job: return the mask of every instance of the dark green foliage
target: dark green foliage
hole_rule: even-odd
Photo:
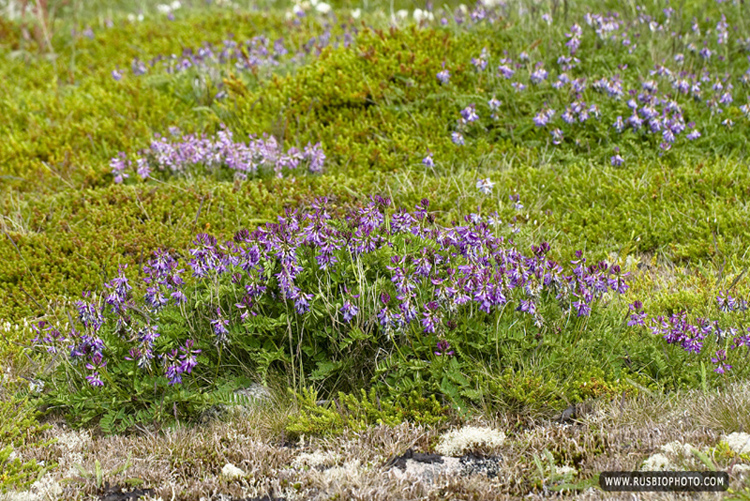
[[[29,485],[44,473],[48,469],[56,465],[48,465],[44,467],[34,460],[24,461],[17,455],[30,447],[44,447],[53,442],[41,440],[41,435],[49,426],[39,424],[36,420],[37,414],[34,403],[29,400],[28,396],[20,396],[16,399],[0,398],[0,493],[10,488],[21,489]]]
[[[317,392],[311,388],[303,389],[298,393],[294,393],[299,410],[297,414],[290,416],[286,429],[294,436],[305,435],[338,435],[346,429],[357,431],[373,425],[386,425],[393,426],[405,421],[428,425],[440,425],[449,419],[448,408],[439,404],[434,395],[424,397],[415,392],[405,394],[381,397],[372,389],[368,392],[361,390],[358,397],[356,393],[348,394],[340,392],[336,397],[324,402],[319,401]]]

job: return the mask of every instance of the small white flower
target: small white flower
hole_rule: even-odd
[[[172,9],[170,5],[164,4],[158,4],[156,7],[157,11],[158,11],[163,14],[168,14],[170,13]]]
[[[330,5],[324,2],[320,2],[322,3],[318,3],[315,7],[318,12],[325,15],[326,14],[330,13],[332,9]]]
[[[358,19],[361,17],[361,13],[362,13],[361,9],[358,8],[354,10],[351,13],[352,18],[357,19]]]
[[[29,382],[29,391],[33,393],[40,393],[43,391],[44,387],[44,381],[40,380],[30,379]]]
[[[415,22],[419,23],[423,20],[429,20],[431,21],[435,19],[433,13],[428,11],[419,9],[418,8],[414,10],[413,15]]]
[[[176,10],[181,8],[181,3],[179,0],[175,0],[170,5],[172,10]]]
[[[490,194],[495,183],[488,178],[478,180],[476,184],[476,188],[480,190],[484,195]]]

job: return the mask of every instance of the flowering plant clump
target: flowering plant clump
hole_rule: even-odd
[[[132,284],[123,267],[95,300],[93,295],[76,303],[77,322],[66,332],[42,323],[37,326],[37,345],[66,361],[58,366],[56,388],[72,386],[88,405],[101,399],[122,399],[122,406],[137,409],[155,400],[171,402],[177,408],[190,400],[186,391],[171,389],[187,385],[199,394],[230,375],[241,362],[263,378],[272,368],[291,374],[294,383],[308,379],[329,384],[356,367],[362,379],[349,384],[365,386],[384,380],[389,386],[407,383],[460,403],[462,397],[476,398],[464,373],[471,373],[476,360],[492,360],[493,364],[511,365],[518,362],[518,340],[511,342],[507,351],[501,347],[510,332],[521,333],[521,345],[531,352],[542,335],[558,323],[591,316],[602,297],[625,292],[628,287],[620,267],[602,262],[589,265],[579,251],[569,272],[547,256],[551,248],[545,241],[526,254],[501,236],[481,215],[466,216],[466,225],[439,226],[424,199],[413,211],[388,212],[390,201],[376,196],[365,206],[336,217],[339,210],[322,198],[306,212],[291,211],[253,232],[242,230],[224,244],[208,234],[197,234],[192,248],[182,255],[159,250],[143,269],[143,284]],[[459,388],[445,379],[446,374],[463,386]],[[170,394],[172,399],[156,396],[155,390]],[[522,341],[529,330],[539,334]]]
[[[624,165],[628,151],[639,151],[638,143],[655,146],[661,154],[674,146],[694,141],[718,129],[731,129],[737,119],[750,120],[750,104],[735,104],[745,99],[750,73],[746,64],[727,64],[730,55],[749,52],[750,45],[730,23],[738,21],[738,11],[729,5],[718,3],[718,17],[692,20],[680,19],[671,8],[654,13],[640,6],[634,14],[614,12],[601,13],[587,12],[565,26],[548,14],[535,32],[548,38],[541,45],[555,49],[535,53],[506,48],[502,54],[494,54],[485,46],[477,56],[451,64],[453,76],[459,76],[456,67],[463,67],[467,77],[476,79],[476,92],[470,92],[473,100],[478,95],[486,97],[467,108],[463,99],[456,108],[456,126],[450,138],[461,147],[472,136],[485,140],[488,135],[525,141],[545,136],[556,146],[567,145],[590,150],[593,144],[618,145],[623,151],[608,155],[612,166]],[[505,23],[509,13],[505,8],[485,11],[480,3],[471,14],[469,26],[479,23]],[[495,95],[517,95],[503,104],[496,100]],[[634,64],[634,58],[643,58],[648,65]],[[619,62],[602,65],[604,57]],[[667,47],[662,41],[667,34],[670,42]]]
[[[184,48],[181,54],[159,55],[145,62],[137,58],[132,60],[130,74],[135,77],[151,74],[157,71],[178,76],[185,75],[191,78],[197,77],[205,88],[209,83],[212,90],[211,100],[220,100],[226,97],[224,78],[237,73],[241,75],[249,74],[258,77],[272,73],[274,69],[285,64],[300,64],[311,56],[316,57],[327,47],[348,47],[353,44],[357,29],[343,24],[343,33],[335,36],[327,26],[322,34],[304,39],[304,43],[295,44],[291,39],[278,38],[273,41],[263,34],[244,41],[226,39],[219,46],[206,41],[196,48]],[[112,71],[112,78],[119,82],[125,75],[125,71],[117,68]],[[289,48],[296,45],[297,49]]]
[[[233,170],[237,178],[244,179],[262,169],[271,169],[280,178],[284,169],[295,169],[300,166],[306,166],[310,173],[318,173],[322,172],[326,157],[319,142],[313,146],[310,142],[302,150],[292,146],[285,153],[275,137],[265,135],[262,139],[251,135],[248,143],[234,141],[232,132],[225,128],[218,132],[214,139],[191,134],[181,135],[180,130],[176,128],[169,128],[173,139],[156,135],[149,149],[144,151],[131,162],[122,151],[109,162],[115,183],[122,183],[134,170],[136,175],[145,180],[151,177],[155,171],[173,174],[187,174],[193,171],[199,166],[212,170],[223,167]]]
[[[747,300],[733,297],[727,292],[722,292],[715,298],[719,314],[727,318],[712,319],[701,317],[691,319],[687,311],[679,311],[667,317],[663,316],[648,317],[640,301],[631,304],[628,326],[640,326],[647,327],[653,335],[661,337],[669,344],[679,346],[688,353],[697,356],[702,354],[707,345],[712,347],[710,359],[716,374],[725,374],[734,367],[727,362],[729,352],[738,351],[743,347],[750,351],[750,328],[739,327],[736,322],[738,316],[744,317],[748,309]]]

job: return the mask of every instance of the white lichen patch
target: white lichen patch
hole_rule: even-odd
[[[699,449],[689,443],[683,443],[679,441],[673,441],[660,447],[661,452],[653,455],[644,461],[641,470],[646,471],[685,470],[694,468],[696,466],[694,451]]]
[[[678,441],[673,441],[661,447],[662,452],[667,455],[675,456],[680,457],[688,457],[692,456],[692,452],[694,448],[691,444],[687,443],[684,444]]]
[[[646,459],[641,467],[641,471],[662,471],[673,470],[674,466],[670,462],[669,458],[665,455],[661,453],[658,453],[653,455]]]
[[[41,501],[61,499],[61,495],[63,490],[59,483],[49,474],[45,474],[44,476],[32,484],[28,491],[18,492],[11,492],[4,495],[0,494],[0,500],[5,501]]]
[[[338,464],[341,458],[340,455],[331,452],[323,451],[317,451],[310,453],[300,453],[292,462],[292,466],[299,469],[306,467],[312,468],[325,467],[329,467]]]
[[[341,466],[336,466],[326,469],[322,474],[324,482],[330,485],[338,484],[343,485],[354,483],[361,477],[363,469],[360,460],[356,459],[351,461],[347,461]]]
[[[243,470],[228,462],[222,469],[222,476],[223,476],[229,479],[240,478],[245,476],[247,474]]]
[[[68,451],[81,451],[89,447],[91,443],[91,437],[89,433],[85,431],[70,431],[57,436],[57,444]]]
[[[560,466],[555,468],[555,472],[558,476],[567,478],[571,478],[577,475],[578,473],[576,469],[572,467],[568,466]]]
[[[79,468],[82,468],[84,463],[84,458],[82,453],[78,452],[69,452],[62,455],[59,460],[59,467],[61,472],[63,472],[62,478],[72,478],[81,474]]]
[[[727,444],[732,451],[738,454],[750,454],[750,434],[746,433],[734,432],[724,437],[723,441]]]
[[[750,475],[750,465],[742,464],[735,464],[732,469],[732,473],[738,476],[745,476]]]
[[[461,456],[477,448],[486,448],[491,449],[499,447],[504,443],[506,436],[502,431],[497,430],[487,427],[478,427],[468,426],[458,430],[454,430],[443,435],[435,449],[437,453],[446,456],[451,456],[456,457]]]

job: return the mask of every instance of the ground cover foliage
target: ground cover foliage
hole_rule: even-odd
[[[355,5],[350,3],[258,4],[91,5],[49,3],[20,15],[7,4],[0,31],[3,121],[0,148],[0,313],[8,373],[2,411],[27,416],[32,402],[47,413],[61,413],[72,423],[115,433],[198,418],[209,407],[235,400],[234,391],[256,380],[277,387],[298,405],[282,426],[285,435],[326,434],[407,420],[435,426],[497,412],[550,415],[583,401],[698,388],[705,391],[747,378],[747,194],[746,129],[749,114],[747,5],[732,2],[647,5],[490,2],[467,6]],[[41,470],[0,448],[0,465],[14,465],[0,485],[21,485]],[[2,443],[21,448],[11,429]],[[31,379],[34,391],[18,384],[18,375]]]

